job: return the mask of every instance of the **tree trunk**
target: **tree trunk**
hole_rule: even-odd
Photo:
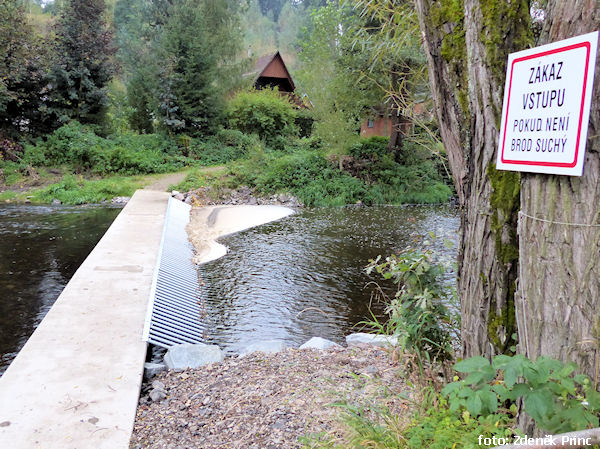
[[[461,213],[458,265],[458,291],[461,302],[463,357],[507,352],[511,344],[511,336],[516,330],[514,315],[514,296],[518,257],[516,238],[516,227],[519,192],[519,176],[514,173],[495,171],[494,165],[500,119],[506,62],[509,53],[526,45],[530,35],[528,3],[523,1],[506,2],[502,1],[465,0],[461,2],[449,0],[415,0],[428,64],[431,89],[441,133],[458,193]]]
[[[519,285],[516,299],[519,328],[519,351],[533,359],[541,355],[578,363],[581,371],[591,377],[597,384],[600,360],[598,352],[600,333],[600,78],[600,67],[597,61],[596,66],[583,177],[575,177],[540,174],[523,174],[521,185],[521,214],[519,218],[519,242],[520,252]],[[547,43],[597,30],[600,26],[600,3],[596,0],[549,0],[546,15],[546,20],[541,37],[541,43]]]
[[[404,81],[399,87],[398,78],[398,71],[397,67],[392,67],[391,72],[391,85],[394,87],[394,91],[401,90],[399,96],[393,96],[390,103],[390,112],[391,126],[390,139],[388,145],[388,152],[393,155],[396,162],[399,162],[403,146],[404,131],[401,127],[404,118],[400,113],[401,105],[407,103],[401,98],[406,98],[406,90],[404,86]]]

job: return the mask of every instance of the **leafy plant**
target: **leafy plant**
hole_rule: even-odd
[[[592,387],[588,376],[575,373],[577,366],[573,363],[565,364],[549,357],[539,357],[535,362],[522,355],[509,356],[505,355],[497,355],[490,361],[480,356],[469,358],[457,363],[454,367],[456,371],[467,375],[465,379],[450,383],[441,392],[448,397],[451,411],[467,410],[474,417],[488,415],[494,413],[502,406],[508,405],[514,407],[517,400],[522,399],[525,412],[535,421],[538,426],[552,433],[559,433],[599,426],[600,394]]]
[[[80,177],[70,175],[64,177],[62,181],[48,186],[35,192],[32,199],[33,203],[48,203],[55,199],[60,200],[62,204],[75,205],[89,203],[98,203],[109,200],[117,196],[131,196],[136,189],[140,187],[141,183],[139,179],[119,177],[109,177],[101,180],[93,181],[84,180]]]
[[[268,89],[264,89],[259,91],[241,92],[228,103],[226,113],[230,127],[248,134],[256,133],[262,139],[269,143],[273,142],[277,136],[291,137],[297,135],[297,129],[295,123],[297,113],[288,99],[276,91]]]
[[[450,302],[451,292],[443,283],[442,276],[445,270],[443,265],[435,262],[433,252],[429,250],[423,251],[415,249],[410,249],[397,255],[388,256],[382,263],[380,255],[365,268],[368,274],[374,271],[378,273],[385,279],[391,279],[398,287],[395,297],[389,300],[386,309],[389,318],[386,324],[379,328],[386,333],[398,336],[402,348],[406,351],[416,353],[421,360],[434,361],[442,361],[451,359],[453,354],[452,345],[451,328],[456,322],[445,303]]]
[[[27,146],[22,160],[35,166],[68,164],[77,172],[89,171],[94,173],[103,175],[115,173],[126,174],[140,174],[159,173],[176,170],[184,166],[188,161],[184,158],[177,155],[178,148],[174,141],[159,135],[146,135],[124,134],[111,138],[104,138],[97,135],[88,127],[75,121],[63,126],[47,137],[46,142],[39,142],[34,146]]]
[[[447,399],[430,388],[425,388],[418,401],[413,404],[412,415],[398,416],[385,409],[367,413],[359,407],[344,407],[341,419],[344,427],[341,438],[333,438],[327,434],[315,435],[301,439],[304,449],[314,448],[325,449],[422,449],[477,449],[481,447],[479,443],[481,439],[493,437],[510,440],[514,432],[514,414],[502,412],[473,418],[466,410],[463,414],[449,410]]]

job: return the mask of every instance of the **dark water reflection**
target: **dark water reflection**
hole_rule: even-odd
[[[9,364],[44,317],[64,287],[121,210],[115,207],[88,206],[82,207],[5,205],[0,207],[0,374],[4,372]]]
[[[445,248],[443,238],[456,242],[458,217],[456,209],[448,206],[407,206],[403,207],[347,208],[322,208],[302,211],[285,219],[221,239],[230,252],[223,258],[200,267],[201,276],[206,284],[204,291],[210,340],[232,352],[248,340],[281,339],[292,345],[301,344],[312,336],[320,336],[341,342],[346,334],[352,332],[355,324],[369,317],[369,307],[373,286],[366,286],[371,281],[380,279],[367,276],[363,269],[369,260],[380,254],[387,255],[410,246],[422,246],[424,241],[431,240],[428,234],[431,230],[439,237],[431,243],[437,253],[448,260],[455,259],[455,249]],[[381,305],[375,304],[373,310],[381,314]],[[390,293],[392,285],[382,285]]]

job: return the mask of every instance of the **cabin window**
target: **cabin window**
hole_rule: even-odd
[[[368,119],[368,124],[367,122],[368,128],[374,128],[374,120],[372,119]]]

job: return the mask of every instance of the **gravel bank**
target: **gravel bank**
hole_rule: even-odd
[[[362,407],[367,411],[385,406],[402,417],[409,404],[398,397],[399,393],[411,394],[399,373],[400,369],[387,350],[369,346],[358,347],[323,350],[288,350],[274,354],[254,353],[242,358],[229,358],[222,363],[212,364],[199,369],[162,373],[153,379],[164,383],[167,396],[163,401],[153,402],[146,396],[141,397],[130,448],[273,449],[302,448],[300,437],[319,433],[340,434],[339,422],[340,408],[332,405],[342,402]]]

